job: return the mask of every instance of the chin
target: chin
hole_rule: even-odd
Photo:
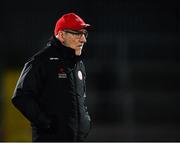
[[[80,56],[82,52],[81,53],[81,49],[80,51],[76,51],[75,54],[75,55]]]

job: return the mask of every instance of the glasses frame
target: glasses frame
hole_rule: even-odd
[[[85,38],[89,37],[88,36],[88,32],[86,30],[84,31],[79,31],[66,29],[62,31],[65,31],[63,32],[69,33],[75,36],[80,39],[84,34]]]

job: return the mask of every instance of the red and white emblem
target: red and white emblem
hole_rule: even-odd
[[[67,78],[67,74],[64,72],[64,68],[60,68],[58,74],[58,78]]]
[[[78,76],[81,81],[83,77],[82,76],[82,72],[80,71],[78,71]]]

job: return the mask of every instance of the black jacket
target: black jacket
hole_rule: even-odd
[[[17,109],[31,122],[32,130],[32,141],[83,141],[86,136],[87,136],[90,129],[90,117],[87,111],[87,107],[85,102],[86,94],[86,84],[85,86],[86,75],[85,68],[80,56],[75,56],[74,50],[63,46],[54,36],[48,43],[46,47],[32,57],[25,65],[18,81],[12,98],[12,102]]]

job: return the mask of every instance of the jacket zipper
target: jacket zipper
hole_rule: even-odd
[[[76,140],[78,140],[80,129],[80,117],[79,106],[79,102],[77,94],[77,84],[76,79],[77,81],[76,76],[77,75],[75,75],[77,71],[77,66],[78,68],[77,64],[77,62],[74,67],[73,74],[75,89],[74,93],[75,93],[76,102],[77,104],[76,103],[77,113],[77,133],[75,139]]]

